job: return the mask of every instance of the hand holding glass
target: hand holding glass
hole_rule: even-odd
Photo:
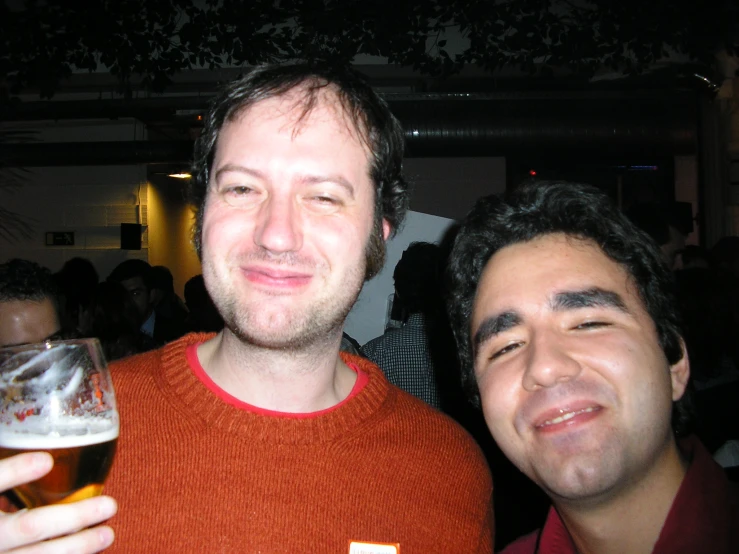
[[[54,459],[54,468],[41,479],[15,488],[14,492],[29,507],[72,502],[99,495],[112,464],[119,432],[119,421],[111,379],[99,342],[94,338],[11,347],[0,349],[0,459],[31,451],[47,451]]]

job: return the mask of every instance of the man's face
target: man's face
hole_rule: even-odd
[[[365,251],[373,226],[374,192],[369,173],[369,154],[331,96],[325,93],[305,119],[297,120],[302,111],[292,95],[261,101],[224,126],[219,136],[203,213],[202,236],[202,266],[206,286],[229,329],[250,343],[277,348],[294,348],[326,338],[328,332],[340,329],[362,286],[366,268]],[[389,225],[383,224],[383,239],[389,234]]]
[[[506,455],[556,501],[605,500],[636,483],[658,467],[674,444],[671,429],[671,403],[682,395],[689,371],[686,356],[671,368],[660,347],[654,323],[644,307],[632,280],[623,267],[608,258],[595,244],[556,233],[503,248],[490,259],[481,276],[473,308],[471,332],[478,345],[474,362],[485,418],[493,436]]]
[[[16,300],[4,302],[0,302],[0,346],[10,346],[29,343],[41,342],[56,335],[60,330],[60,325],[57,313],[52,301],[47,297],[40,301],[22,300]]]
[[[124,288],[128,291],[138,310],[141,322],[145,321],[148,317],[151,311],[151,297],[150,292],[141,276],[137,276],[132,278],[120,281]]]

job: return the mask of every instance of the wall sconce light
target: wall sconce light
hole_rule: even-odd
[[[167,175],[172,178],[183,179],[188,179],[192,177],[190,173],[172,173]]]

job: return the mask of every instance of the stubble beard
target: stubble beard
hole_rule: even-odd
[[[325,296],[315,297],[308,302],[295,306],[288,306],[278,311],[269,310],[269,299],[249,304],[240,304],[236,298],[231,297],[222,311],[226,328],[243,343],[264,349],[299,352],[307,350],[315,346],[329,343],[339,336],[345,320],[361,290],[361,276],[358,281],[355,274],[351,279],[346,280],[341,290]],[[274,299],[279,302],[279,298]]]
[[[225,284],[232,280],[230,274],[218,275],[217,268],[204,257],[203,262],[203,273],[208,291],[224,321],[225,328],[245,344],[264,349],[299,352],[329,344],[339,338],[346,318],[360,294],[364,281],[375,275],[383,266],[385,255],[385,247],[381,224],[375,226],[365,246],[365,253],[360,262],[345,275],[342,283],[332,290],[324,289],[323,293],[297,305],[274,311],[269,310],[270,297],[264,297],[258,301],[243,300],[243,294]],[[326,265],[312,263],[315,278],[328,274]],[[288,267],[296,262],[295,256],[287,255],[279,262]],[[265,259],[269,254],[262,252],[250,256],[257,259]],[[282,302],[282,295],[275,295],[275,302]]]

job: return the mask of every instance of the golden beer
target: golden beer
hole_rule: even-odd
[[[19,486],[13,489],[18,498],[29,508],[52,504],[72,502],[102,494],[103,484],[110,470],[113,461],[117,443],[118,429],[114,428],[107,432],[84,436],[54,437],[11,435],[0,436],[0,460],[25,452],[42,451],[48,452],[54,458],[54,465],[51,471],[39,480]]]
[[[101,494],[104,482],[111,468],[119,434],[119,420],[112,383],[99,341],[95,339],[64,340],[0,349],[0,460],[25,452],[46,451],[53,457],[54,465],[50,472],[38,480],[15,487],[14,494],[29,508],[52,504],[73,502]]]

